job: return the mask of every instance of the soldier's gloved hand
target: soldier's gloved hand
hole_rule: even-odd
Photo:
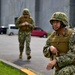
[[[57,56],[58,55],[58,51],[54,46],[50,46],[50,49],[51,53],[56,55]]]
[[[53,59],[53,60],[49,62],[46,68],[48,70],[52,69],[56,63],[56,59]]]

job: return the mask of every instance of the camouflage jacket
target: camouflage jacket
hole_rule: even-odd
[[[58,56],[56,57],[57,63],[60,68],[64,67],[68,65],[72,65],[73,63],[74,61],[75,63],[75,32],[73,32],[70,37],[69,42],[69,49],[67,53],[62,56]],[[44,47],[43,48],[43,53],[45,57],[50,58],[51,58],[52,54],[50,51],[49,47],[51,46],[50,37],[51,36],[49,36]]]
[[[17,20],[15,24],[18,29],[19,27],[19,31],[24,31],[31,32],[33,30],[34,26],[34,22],[32,18],[31,17],[29,18],[24,18],[24,16],[20,16]],[[28,22],[30,24],[25,26],[20,25],[25,22]]]

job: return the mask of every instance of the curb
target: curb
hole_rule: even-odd
[[[0,61],[1,61],[6,64],[13,67],[14,68],[15,68],[23,72],[23,73],[27,73],[29,75],[44,75],[42,74],[41,74],[31,69],[21,67],[14,64],[10,62],[6,61],[2,59],[0,59]]]

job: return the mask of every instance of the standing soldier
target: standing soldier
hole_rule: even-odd
[[[68,26],[68,18],[66,14],[62,12],[55,12],[52,16],[50,20],[50,24],[51,23],[54,30],[54,31],[49,37],[46,42],[46,44],[43,48],[43,53],[45,57],[50,58],[50,62],[48,64],[46,68],[48,70],[53,69],[51,68],[55,67],[55,74],[53,75],[75,75],[75,32],[71,29],[70,29],[65,26]]]
[[[31,33],[34,27],[34,22],[30,15],[29,9],[25,8],[23,11],[23,12],[22,16],[19,17],[16,22],[16,26],[19,30],[18,35],[19,47],[20,55],[19,53],[19,58],[22,59],[23,49],[24,51],[24,44],[26,40],[26,53],[28,61],[30,58],[31,60],[31,54],[30,56],[31,51],[30,46],[31,37]]]

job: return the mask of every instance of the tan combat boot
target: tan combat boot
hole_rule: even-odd
[[[20,59],[22,59],[22,53],[20,53],[19,58]]]

